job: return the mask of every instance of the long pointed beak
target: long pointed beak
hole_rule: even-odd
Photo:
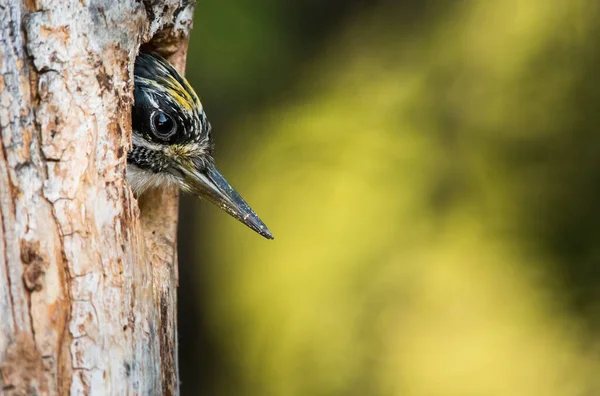
[[[250,228],[267,239],[274,239],[274,237],[262,221],[238,193],[231,186],[222,175],[218,172],[214,166],[211,166],[202,171],[195,171],[183,170],[186,175],[186,182],[189,183],[190,192],[207,199]]]

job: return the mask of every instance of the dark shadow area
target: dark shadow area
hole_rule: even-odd
[[[436,138],[444,154],[440,161],[438,181],[429,193],[432,212],[443,217],[462,201],[475,194],[477,186],[465,158],[470,151],[481,150],[489,155],[489,162],[514,176],[508,186],[518,207],[516,228],[504,231],[513,234],[523,246],[531,246],[555,266],[539,270],[558,282],[562,293],[554,295],[556,302],[579,317],[592,333],[600,329],[600,211],[598,207],[600,200],[600,92],[599,88],[600,44],[590,37],[600,37],[600,23],[586,37],[576,42],[564,39],[564,32],[558,31],[532,59],[526,70],[517,77],[518,90],[512,94],[518,100],[505,111],[512,116],[487,130],[469,130],[471,113],[464,113],[463,106],[449,92],[468,92],[471,87],[462,84],[487,84],[477,71],[459,66],[454,62],[434,68],[428,79],[430,91],[437,93],[416,106],[416,118],[422,108],[426,118],[434,108]]]
[[[579,43],[565,42],[558,31],[555,38],[531,66],[531,75],[523,78],[536,79],[549,82],[547,88],[542,82],[530,96],[552,95],[553,82],[562,79],[566,74],[571,81],[561,103],[554,107],[531,113],[531,119],[523,125],[529,128],[534,128],[548,119],[553,121],[549,138],[510,144],[506,148],[506,162],[514,164],[514,174],[524,174],[523,184],[529,182],[532,188],[524,188],[520,198],[525,237],[531,240],[558,263],[558,267],[549,270],[557,272],[555,278],[561,280],[564,291],[564,299],[574,312],[596,333],[600,327],[600,239],[600,111],[600,76],[600,47],[597,40],[587,40]],[[594,31],[589,37],[600,37],[600,24],[596,24]]]

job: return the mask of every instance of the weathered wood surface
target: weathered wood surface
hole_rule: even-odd
[[[157,190],[142,198],[139,207],[125,181],[126,151],[130,144],[133,64],[139,46],[161,31],[161,42],[153,43],[170,52],[178,52],[172,57],[178,68],[184,65],[187,35],[191,26],[193,4],[172,0],[1,0],[0,7],[0,395],[80,395],[177,394],[176,301],[177,272],[176,257],[177,192]]]

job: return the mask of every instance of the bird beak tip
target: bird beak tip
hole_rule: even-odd
[[[266,229],[259,235],[261,235],[265,238],[270,240],[274,240],[274,237],[272,233],[267,229]]]

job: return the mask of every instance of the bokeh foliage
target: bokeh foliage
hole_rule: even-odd
[[[273,231],[276,241],[266,241],[206,204],[199,205],[196,232],[182,235],[183,245],[196,253],[181,266],[195,266],[192,292],[199,305],[204,341],[211,345],[209,354],[184,355],[184,378],[184,390],[213,395],[462,395],[600,395],[598,339],[600,259],[599,187],[600,183],[600,89],[599,3],[593,1],[503,0],[483,1],[377,2],[376,6],[345,7],[344,16],[322,32],[319,46],[293,51],[302,29],[289,27],[293,12],[281,17],[289,2],[232,2],[200,1],[187,72],[203,98],[217,135],[217,164]],[[259,101],[248,103],[254,91]]]

